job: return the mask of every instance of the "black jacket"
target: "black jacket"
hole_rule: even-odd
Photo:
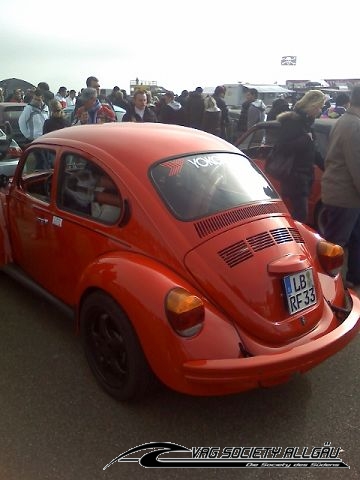
[[[252,102],[250,101],[246,101],[242,103],[240,115],[238,122],[238,130],[240,134],[246,132],[248,129],[247,125],[248,123],[248,111],[250,106]]]
[[[157,122],[157,118],[156,115],[153,110],[148,107],[145,107],[143,118],[142,118],[135,112],[135,108],[132,104],[128,109],[126,113],[124,115],[121,122]]]
[[[281,184],[282,193],[287,196],[292,197],[295,195],[307,195],[310,193],[314,177],[314,164],[320,162],[319,154],[317,153],[314,142],[310,133],[312,124],[314,120],[310,118],[302,112],[290,111],[282,114],[278,119],[280,123],[280,130],[278,140],[276,147],[285,154],[294,156],[294,162],[291,175],[288,179]]]
[[[213,97],[215,100],[218,108],[220,108],[221,112],[221,124],[225,126],[226,126],[230,123],[229,121],[229,117],[228,108],[226,104],[226,103],[222,97],[217,95],[213,95]]]
[[[70,124],[66,119],[62,117],[58,118],[54,117],[50,117],[49,119],[45,120],[43,128],[43,134],[49,133],[49,132],[64,128],[70,126]]]
[[[168,104],[163,104],[160,109],[158,116],[160,122],[168,124],[184,125],[185,120],[184,117],[184,109],[178,101],[173,101]]]
[[[185,121],[187,126],[198,129],[202,129],[203,116],[205,108],[204,101],[202,94],[197,92],[191,92],[185,106]]]

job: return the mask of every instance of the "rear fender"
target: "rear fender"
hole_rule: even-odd
[[[318,259],[317,248],[319,242],[323,237],[310,226],[296,222],[298,230],[299,230],[311,255],[313,263],[314,269],[316,271],[320,281],[323,294],[326,301],[331,305],[343,306],[345,300],[344,293],[344,286],[341,273],[334,277],[329,276],[324,270]]]
[[[182,364],[189,359],[224,358],[239,358],[239,337],[233,325],[189,283],[161,264],[147,257],[131,253],[116,253],[99,259],[87,268],[79,282],[77,294],[78,304],[81,309],[81,303],[92,290],[101,290],[113,297],[123,310],[133,325],[148,361],[155,374],[167,385],[174,388],[179,388],[179,382],[184,381],[182,371]],[[166,296],[171,289],[180,286],[203,299],[205,306],[205,320],[202,330],[195,337],[187,338],[182,337],[175,333],[171,327],[166,317],[164,304]],[[79,330],[79,312],[77,312],[77,326]]]

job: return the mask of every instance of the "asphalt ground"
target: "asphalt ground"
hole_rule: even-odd
[[[0,273],[0,294],[1,310],[0,333],[1,342],[0,357],[0,480],[54,480],[177,479],[295,479],[358,480],[360,476],[359,446],[360,442],[359,385],[360,342],[358,337],[343,350],[306,374],[295,378],[286,384],[268,389],[256,390],[232,396],[211,398],[198,398],[182,395],[163,388],[138,404],[121,404],[112,399],[98,387],[87,365],[78,339],[74,334],[71,322],[54,307]],[[291,469],[187,468],[145,469],[137,463],[115,463],[103,471],[103,467],[120,454],[131,448],[149,442],[172,442],[189,448],[202,446],[213,447],[319,447],[330,441],[332,446],[343,448],[340,457],[351,469],[312,468],[308,469]]]

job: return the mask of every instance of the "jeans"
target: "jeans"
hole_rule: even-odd
[[[360,285],[360,208],[347,208],[325,205],[324,217],[325,221],[324,230],[324,238],[343,247],[347,246],[348,250],[348,266],[346,279],[356,285]]]

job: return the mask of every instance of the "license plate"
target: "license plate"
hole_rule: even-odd
[[[317,302],[312,269],[310,268],[294,274],[284,277],[283,280],[289,313],[294,314],[303,310],[313,305]]]

